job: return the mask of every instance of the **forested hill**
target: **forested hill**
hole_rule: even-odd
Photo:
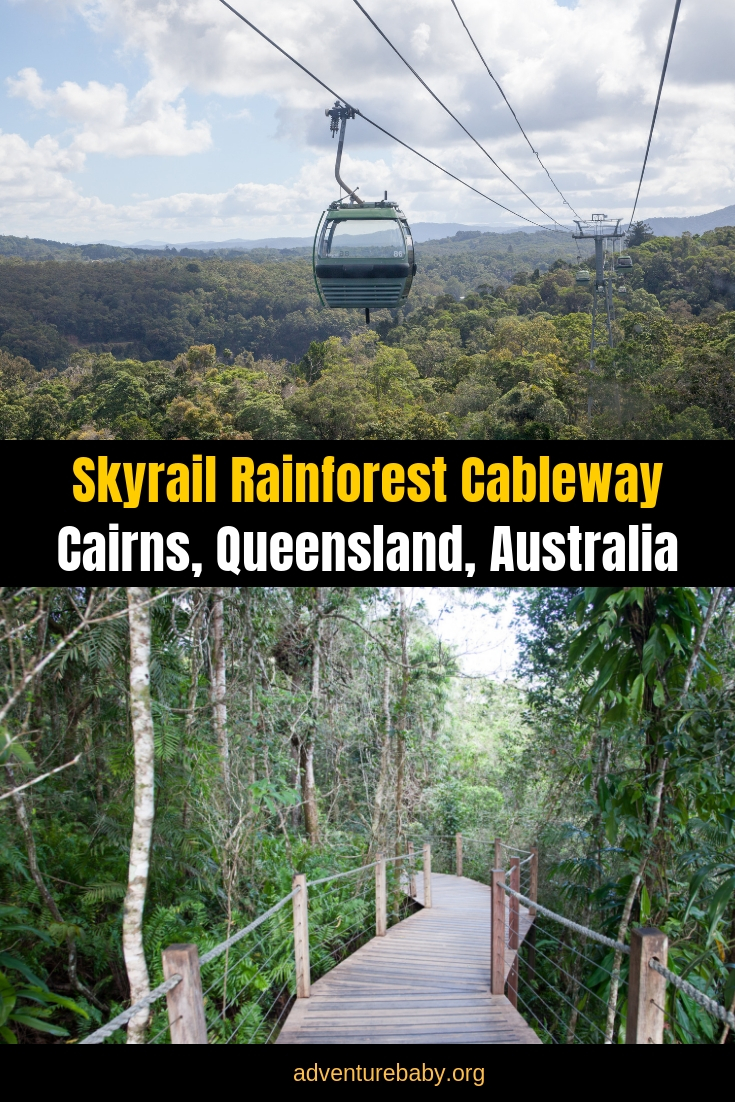
[[[409,304],[398,313],[376,312],[372,329],[366,331],[360,311],[330,311],[320,307],[305,250],[261,250],[227,256],[133,255],[118,260],[24,260],[16,256],[0,258],[0,436],[7,438],[63,438],[76,435],[128,438],[250,436],[257,438],[445,438],[531,439],[568,438],[731,438],[735,432],[735,229],[725,228],[695,237],[655,238],[631,249],[633,268],[615,284],[615,352],[599,351],[593,375],[588,360],[591,294],[575,281],[575,243],[559,234],[492,234],[468,232],[419,246],[419,272]]]

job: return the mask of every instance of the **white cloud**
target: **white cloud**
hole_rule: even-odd
[[[429,25],[425,23],[420,23],[415,29],[411,37],[411,43],[414,51],[418,57],[422,57],[428,50],[431,36],[431,29]]]
[[[20,135],[0,133],[0,217],[5,225],[12,226],[16,232],[28,232],[40,225],[52,227],[69,214],[86,222],[100,214],[113,212],[113,208],[107,207],[97,199],[83,197],[67,174],[78,170],[83,166],[83,154],[62,148],[56,140],[47,136],[30,146]]]
[[[10,95],[25,99],[38,109],[69,121],[75,132],[70,148],[83,153],[107,153],[122,158],[142,155],[183,156],[205,150],[211,145],[210,127],[206,122],[187,123],[185,104],[179,98],[181,88],[168,86],[161,80],[151,80],[130,101],[126,87],[119,83],[109,86],[91,80],[85,88],[72,81],[63,82],[55,91],[45,90],[40,74],[33,68],[24,68],[15,79],[9,78],[7,82]]]
[[[616,0],[613,11],[598,0],[581,0],[575,9],[547,0],[487,5],[486,0],[460,0],[460,10],[494,73],[505,87],[535,145],[576,204],[607,202],[624,214],[634,194],[671,17],[671,0]],[[115,33],[129,49],[142,52],[160,81],[182,89],[188,82],[200,93],[239,97],[267,93],[303,124],[306,141],[319,146],[328,140],[321,110],[329,96],[218,3],[198,0],[70,0],[98,26]],[[429,97],[352,3],[335,6],[330,0],[278,0],[255,9],[243,0],[243,13],[336,90],[382,124],[433,156],[441,152],[454,166],[464,164],[502,201],[528,214],[533,209],[490,168],[466,151],[468,140]],[[643,200],[646,213],[665,213],[669,173],[664,133],[676,133],[675,145],[683,150],[694,140],[708,170],[686,157],[679,167],[679,188],[697,210],[732,202],[733,145],[731,106],[735,93],[731,46],[735,35],[735,7],[730,0],[708,0],[708,4],[682,10]],[[420,72],[518,181],[559,218],[565,209],[529,151],[447,0],[366,0],[367,9],[401,49],[414,52]],[[350,145],[375,144],[375,137],[363,123],[353,126]],[[715,85],[727,91],[713,103],[708,91]]]
[[[52,7],[77,9],[92,27],[146,60],[153,79],[132,98],[123,86],[66,82],[50,92],[34,70],[22,70],[12,88],[37,108],[67,119],[72,130],[66,155],[58,145],[39,178],[39,190],[55,187],[68,198],[59,208],[59,226],[78,216],[111,232],[187,237],[303,233],[333,192],[333,155],[323,111],[332,98],[214,0],[45,0]],[[486,0],[457,0],[463,16],[559,186],[583,215],[597,209],[627,217],[635,194],[671,16],[671,0],[617,0],[613,9],[597,0],[580,0],[575,8],[547,0],[488,5]],[[534,218],[537,212],[504,180],[420,86],[352,3],[336,6],[329,0],[277,0],[257,7],[243,0],[242,10],[295,57],[372,118],[499,201]],[[641,215],[700,213],[735,202],[735,72],[732,65],[735,13],[732,0],[712,0],[682,10],[640,207]],[[188,86],[200,95],[229,97],[238,111],[249,96],[270,96],[277,102],[281,134],[298,135],[305,148],[303,172],[293,185],[242,183],[231,190],[139,201],[114,210],[80,196],[67,177],[89,153],[183,155],[207,148],[211,140],[206,122],[188,123],[181,96]],[[434,88],[526,191],[558,219],[570,216],[534,158],[446,0],[365,0],[367,9]],[[366,197],[389,191],[415,219],[501,222],[503,213],[356,120],[349,125],[344,177]]]

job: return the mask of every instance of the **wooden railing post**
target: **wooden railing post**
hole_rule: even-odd
[[[457,832],[455,840],[456,844],[456,873],[457,877],[463,877],[463,851],[462,834]]]
[[[663,1044],[666,979],[648,966],[649,960],[656,959],[661,965],[667,966],[668,937],[658,929],[645,927],[631,929],[629,983],[626,1028],[626,1044]]]
[[[409,896],[415,899],[417,890],[416,885],[416,881],[414,855],[414,848],[413,843],[408,842],[409,868]]]
[[[293,888],[300,889],[293,898],[294,941],[296,973],[296,992],[297,998],[310,998],[310,968],[309,945],[307,880],[305,874],[295,874],[293,880]]]
[[[502,867],[503,862],[501,841],[499,838],[495,838],[494,843],[494,851],[493,868],[498,869]]]
[[[432,904],[431,891],[431,845],[427,843],[423,847],[423,874],[424,900],[423,904],[425,908],[431,908]]]
[[[491,874],[491,967],[490,986],[491,994],[500,995],[504,994],[505,952],[505,893],[504,889],[505,871],[496,867]]]
[[[516,955],[508,977],[508,987],[507,996],[513,1006],[517,1008],[518,974],[518,952],[520,940],[520,907],[519,900],[511,895],[509,899],[508,944],[509,949],[516,951]],[[516,891],[520,892],[520,858],[514,856],[511,861],[510,888]]]
[[[378,854],[375,869],[376,922],[376,936],[381,937],[385,936],[387,931],[387,898],[386,875],[386,863],[381,854]]]
[[[182,979],[174,988],[167,993],[167,1004],[171,1038],[171,1044],[208,1044],[197,946],[193,944],[172,944],[162,951],[162,958],[164,978],[167,979],[176,974],[180,974]]]
[[[526,941],[528,947],[527,952],[528,979],[531,983],[535,978],[536,952],[535,948],[536,932],[536,925],[534,920],[527,934]],[[531,847],[531,860],[529,864],[529,898],[535,902],[538,898],[538,847]],[[536,911],[534,907],[529,907],[528,916],[535,920]]]

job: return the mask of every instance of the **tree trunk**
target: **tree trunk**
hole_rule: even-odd
[[[382,710],[379,732],[381,738],[379,771],[375,797],[373,820],[373,839],[375,852],[385,852],[385,846],[387,838],[387,803],[390,759],[390,662],[386,656],[384,672]]]
[[[666,772],[669,758],[664,756],[658,764],[651,817],[640,863],[632,879],[625,901],[622,916],[617,935],[617,941],[624,943],[630,923],[634,902],[649,860],[651,856],[661,813]],[[698,660],[705,643],[717,608],[723,592],[724,587],[715,587],[713,592],[706,615],[695,640],[679,698],[683,701],[690,688]],[[622,959],[621,950],[615,950],[608,1003],[605,1039],[605,1044],[613,1044],[614,1025]]]
[[[130,1001],[134,1003],[149,993],[150,986],[143,942],[143,917],[149,872],[150,852],[154,813],[154,735],[150,691],[150,653],[151,641],[149,587],[129,587],[127,591],[130,638],[130,706],[135,766],[134,816],[130,850],[128,886],[124,904],[123,931],[123,950],[130,989]],[[128,1024],[127,1044],[143,1044],[150,1013],[146,1008],[134,1016]]]
[[[396,728],[396,778],[395,801],[395,854],[399,857],[403,825],[403,811],[405,776],[405,750],[407,723],[409,678],[407,641],[408,637],[407,617],[404,590],[398,586],[396,593],[400,608],[401,654],[402,669],[401,688],[398,711],[398,722]]]
[[[310,843],[317,845],[319,838],[319,829],[314,770],[314,745],[319,723],[320,714],[321,664],[322,606],[321,587],[315,587],[315,609],[316,621],[314,627],[314,636],[312,656],[311,707],[310,726],[302,751],[301,765],[302,771],[302,796],[305,826]]]
[[[224,592],[222,588],[215,588],[212,592],[213,599],[212,616],[213,656],[213,673],[212,696],[214,723],[226,795],[230,790],[230,768],[229,741],[227,727],[226,682],[225,649],[224,644]]]

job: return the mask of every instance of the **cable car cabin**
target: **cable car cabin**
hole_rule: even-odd
[[[383,200],[358,206],[345,202],[333,202],[320,221],[315,237],[313,253],[313,268],[315,281],[322,304],[331,308],[362,308],[366,309],[396,308],[406,301],[416,269],[411,231],[405,216],[393,201]]]
[[[582,284],[589,283],[591,278],[589,270],[585,269],[579,269],[576,273],[575,278],[576,282]]]
[[[622,255],[617,258],[616,269],[629,269],[633,267],[633,262],[631,256],[627,255]]]

